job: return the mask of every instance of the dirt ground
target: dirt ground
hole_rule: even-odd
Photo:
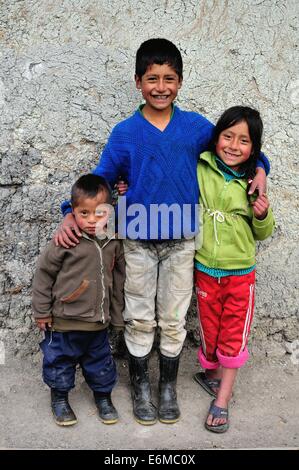
[[[27,360],[7,359],[5,364],[0,366],[0,449],[140,449],[188,450],[193,449],[299,449],[299,365],[293,365],[288,354],[282,359],[260,359],[253,357],[239,373],[233,399],[230,408],[230,428],[227,433],[220,435],[214,434],[205,430],[204,423],[211,397],[193,381],[192,376],[198,369],[195,348],[186,348],[182,356],[178,379],[178,394],[182,417],[178,423],[171,425],[159,423],[146,427],[135,422],[132,414],[127,365],[125,360],[118,359],[119,382],[113,393],[113,400],[119,412],[120,418],[118,424],[107,426],[100,422],[90,391],[78,370],[76,387],[70,394],[70,401],[79,421],[74,427],[60,428],[54,423],[49,404],[49,392],[47,387],[42,381],[39,364],[33,365]],[[157,354],[153,353],[151,360],[151,376],[155,401],[157,401]]]

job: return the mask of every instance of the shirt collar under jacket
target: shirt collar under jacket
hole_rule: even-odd
[[[219,169],[224,172],[237,178],[242,178],[245,176],[245,172],[243,172],[241,173],[234,170],[228,166],[217,156],[216,157],[216,162]]]

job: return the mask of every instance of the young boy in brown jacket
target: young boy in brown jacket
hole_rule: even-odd
[[[105,179],[96,175],[91,174],[80,177],[73,186],[71,203],[74,217],[83,234],[80,244],[71,250],[57,246],[51,241],[39,258],[33,282],[32,306],[35,320],[39,328],[45,332],[45,338],[40,344],[44,355],[43,364],[43,380],[51,389],[51,405],[56,424],[64,426],[75,424],[77,419],[68,401],[68,391],[74,387],[76,365],[80,364],[85,380],[93,392],[101,420],[106,424],[115,423],[118,419],[118,414],[111,400],[111,392],[117,380],[116,368],[109,345],[107,328],[110,322],[115,328],[124,328],[122,313],[124,307],[123,298],[123,288],[125,277],[125,266],[122,243],[113,236],[109,237],[105,227],[109,216],[111,193],[109,186]]]

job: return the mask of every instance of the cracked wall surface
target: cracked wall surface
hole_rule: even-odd
[[[30,309],[32,276],[38,254],[52,235],[60,220],[59,204],[69,195],[70,187],[75,178],[93,168],[113,126],[132,112],[141,101],[133,82],[135,53],[141,42],[151,37],[165,37],[175,42],[182,52],[184,64],[184,83],[177,101],[182,108],[200,112],[214,122],[227,107],[237,104],[246,104],[260,109],[265,125],[264,150],[271,160],[272,169],[269,181],[269,192],[277,223],[277,229],[272,239],[258,245],[258,255],[256,316],[252,336],[263,345],[266,354],[281,354],[283,342],[294,342],[298,336],[297,264],[298,260],[298,117],[299,98],[298,45],[299,10],[297,0],[202,0],[198,1],[168,0],[163,1],[103,0],[12,0],[0,2],[0,122],[1,128],[0,151],[1,164],[0,185],[1,224],[0,321],[0,336],[14,352],[25,355],[35,353],[40,335],[33,326]],[[189,337],[194,338],[196,322],[193,304],[188,321]]]

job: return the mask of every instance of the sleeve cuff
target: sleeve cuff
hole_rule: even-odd
[[[265,218],[261,220],[256,218],[257,217],[253,216],[253,225],[258,228],[262,228],[269,225],[269,223],[272,223],[272,215],[270,207],[268,211],[268,212]]]
[[[261,160],[257,160],[256,166],[257,168],[261,168],[265,170],[266,172],[264,162]]]
[[[61,207],[61,212],[64,217],[67,214],[72,212],[72,210],[71,205],[69,200],[62,202],[60,209]]]
[[[258,158],[256,166],[262,168],[263,168],[267,176],[270,172],[270,163],[268,159],[264,153],[262,151],[260,154],[260,158]]]

